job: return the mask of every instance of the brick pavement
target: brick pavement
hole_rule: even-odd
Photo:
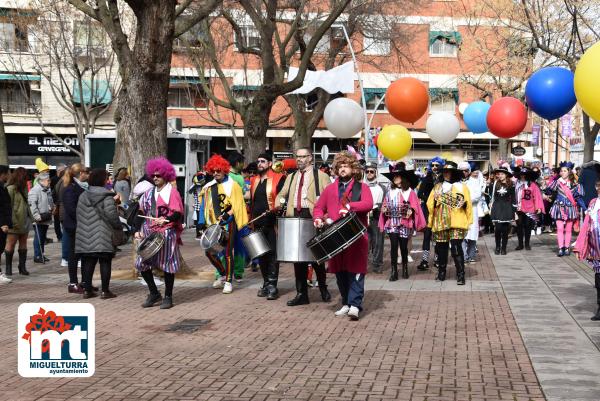
[[[174,296],[176,307],[167,311],[139,308],[145,296],[145,288],[133,281],[114,279],[112,289],[120,296],[112,300],[91,299],[97,318],[97,368],[94,377],[71,379],[27,379],[18,377],[16,363],[16,309],[21,302],[84,302],[77,296],[65,294],[64,269],[52,264],[31,267],[32,277],[20,278],[10,285],[0,286],[0,303],[4,312],[0,317],[0,353],[5,358],[0,375],[0,399],[13,400],[133,400],[137,399],[206,400],[545,400],[504,292],[494,284],[497,277],[486,247],[480,242],[481,262],[470,266],[471,287],[458,287],[450,280],[431,291],[433,273],[413,274],[410,279],[388,284],[383,276],[369,275],[364,314],[358,322],[333,317],[338,305],[318,302],[318,291],[311,291],[311,305],[295,308],[285,307],[285,300],[292,296],[290,269],[283,269],[282,298],[276,302],[256,298],[258,275],[254,272],[229,296],[208,287],[209,281],[177,280]],[[168,332],[167,327],[183,319],[208,319],[209,323],[194,333]],[[187,248],[183,255],[201,271],[206,267],[201,254]],[[116,261],[116,267],[127,270],[130,256],[125,253]],[[49,247],[49,255],[58,247],[54,244]],[[332,289],[336,301],[339,293]]]

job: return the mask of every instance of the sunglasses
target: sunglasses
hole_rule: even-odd
[[[377,172],[374,170],[366,170],[366,173],[369,174],[374,174]]]
[[[154,178],[161,178],[163,177],[159,174],[152,174],[151,177]]]

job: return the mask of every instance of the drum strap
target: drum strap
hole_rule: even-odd
[[[150,209],[151,216],[156,217],[158,217],[156,211],[156,204],[155,193],[156,189],[155,187],[152,191],[151,198],[151,211]]]
[[[361,199],[362,191],[362,183],[356,180],[355,180],[353,184],[352,190],[352,194],[351,196],[352,202],[356,202],[360,200]]]
[[[220,205],[220,200],[218,190],[218,183],[217,183],[210,187],[211,198],[213,206],[213,210],[215,215],[215,218],[217,218],[221,215],[222,211]]]

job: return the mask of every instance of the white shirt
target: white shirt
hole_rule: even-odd
[[[160,191],[157,187],[154,193],[154,197],[157,202],[159,197],[163,199],[163,201],[167,206],[169,203],[169,201],[172,187],[170,183],[166,183]]]

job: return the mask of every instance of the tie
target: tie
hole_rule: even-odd
[[[338,189],[338,200],[341,200],[345,192],[347,185],[347,183],[344,183],[340,181]]]
[[[296,210],[299,214],[302,208],[301,204],[302,198],[302,189],[304,181],[304,172],[302,172],[300,178],[297,195],[296,204]]]

